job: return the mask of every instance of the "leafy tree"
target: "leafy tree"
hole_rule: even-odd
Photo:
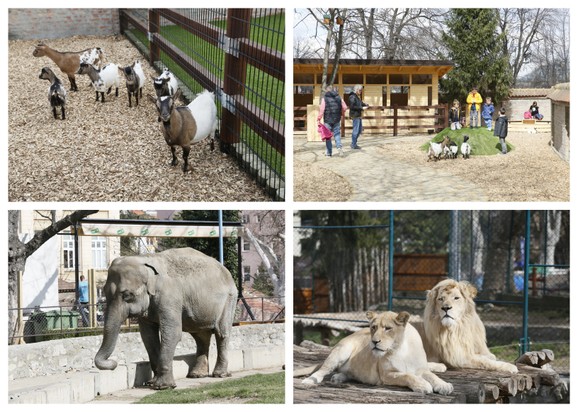
[[[274,286],[268,273],[264,265],[260,265],[257,273],[254,277],[253,288],[263,293],[268,296],[272,296],[274,292]]]
[[[447,29],[442,36],[442,40],[448,49],[449,59],[455,62],[455,68],[439,81],[441,89],[449,101],[456,99],[463,101],[473,86],[477,86],[480,93],[483,97],[492,96],[495,103],[502,102],[508,95],[509,89],[512,83],[512,72],[509,65],[509,56],[504,53],[503,45],[505,33],[498,33],[499,16],[497,9],[451,9],[446,21]]]
[[[162,250],[172,248],[190,246],[218,260],[219,258],[219,238],[159,238],[159,248]],[[239,279],[238,267],[237,238],[224,238],[223,243],[224,251],[223,251],[225,267],[230,271],[235,280]],[[173,219],[178,220],[205,221],[218,222],[218,210],[203,210],[199,211],[187,210],[183,210]],[[239,211],[228,210],[223,212],[223,221],[240,222],[240,215]]]

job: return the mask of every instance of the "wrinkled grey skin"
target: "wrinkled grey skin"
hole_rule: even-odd
[[[109,267],[107,280],[104,288],[107,304],[103,342],[95,358],[96,368],[109,370],[116,369],[117,362],[108,359],[114,350],[121,325],[129,316],[138,316],[141,336],[147,351],[154,376],[149,385],[155,389],[176,387],[173,375],[172,363],[176,346],[181,339],[182,331],[191,333],[197,344],[197,360],[188,377],[192,378],[208,376],[209,369],[208,354],[211,335],[215,334],[218,354],[213,376],[218,377],[230,376],[228,370],[227,349],[231,331],[237,296],[237,291],[230,272],[216,260],[192,248],[170,249],[160,253],[115,259]]]

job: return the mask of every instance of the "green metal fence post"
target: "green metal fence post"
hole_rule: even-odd
[[[393,301],[392,303],[393,295],[393,282],[394,260],[394,211],[391,209],[389,219],[389,257],[389,268],[388,272],[389,277],[388,286],[388,310],[391,311],[393,306]]]
[[[528,325],[529,297],[529,278],[530,256],[530,240],[531,210],[526,210],[526,220],[524,252],[524,291],[523,314],[523,335],[520,341],[520,355],[528,351],[529,349]]]

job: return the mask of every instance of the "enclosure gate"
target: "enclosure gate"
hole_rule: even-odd
[[[285,196],[285,133],[284,87],[285,75],[284,42],[284,9],[121,9],[119,13],[120,31],[148,57],[151,64],[160,70],[165,66],[179,78],[185,97],[190,100],[203,89],[215,92],[220,120],[220,142],[221,150],[235,157],[243,170],[250,174],[268,193],[274,200],[284,200]]]

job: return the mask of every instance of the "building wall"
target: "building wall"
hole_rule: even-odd
[[[506,105],[507,113],[506,113],[510,121],[519,121],[523,120],[524,112],[528,111],[533,102],[536,101],[538,105],[540,113],[544,116],[543,121],[551,121],[552,117],[551,103],[550,100],[544,97],[540,99],[536,98],[520,98],[510,99]],[[499,110],[499,107],[496,107],[496,110]]]
[[[9,9],[9,40],[19,39],[30,40],[35,39],[39,40],[61,38],[82,35],[108,36],[119,33],[119,16],[118,9],[76,8],[57,8],[39,9],[32,8],[28,9]]]
[[[41,215],[48,216],[50,211],[43,211],[23,210],[21,213],[21,233],[33,233],[46,227],[50,224],[50,220]],[[92,259],[92,236],[79,236],[79,263],[80,273],[87,276],[88,270],[93,268]],[[60,245],[59,252],[60,256],[59,275],[60,279],[69,282],[75,282],[75,273],[74,269],[66,269],[64,263],[64,255],[62,245],[66,238],[62,235],[57,235]],[[120,256],[120,238],[114,237],[106,237],[106,249],[108,264],[116,257]],[[114,211],[100,211],[88,218],[118,219],[120,214],[118,210]],[[106,279],[107,269],[104,268],[100,270],[96,270],[95,275],[97,284],[103,284]],[[56,211],[56,219],[59,220],[73,211]],[[70,233],[70,228],[62,232],[65,233]]]
[[[567,112],[569,111],[569,105],[557,102],[552,102],[552,144],[559,154],[561,158],[569,162],[570,156],[570,151],[569,124],[567,124],[569,120],[569,116]]]

